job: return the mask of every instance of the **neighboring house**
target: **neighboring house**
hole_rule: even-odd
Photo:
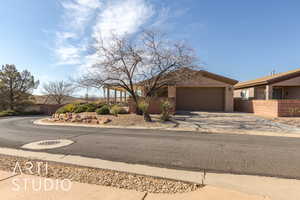
[[[189,70],[189,76],[182,77],[180,81],[175,81],[177,83],[171,84],[157,92],[157,97],[153,99],[150,105],[149,109],[150,113],[160,113],[160,107],[161,101],[165,99],[169,99],[174,105],[176,111],[213,111],[232,112],[234,100],[233,99],[233,87],[238,81],[219,75],[203,70]],[[131,103],[130,106],[130,111],[134,111],[136,106]]]
[[[297,109],[300,108],[300,69],[290,71],[286,72],[272,75],[249,81],[239,83],[235,85],[234,97],[236,98],[235,103],[235,111],[250,112],[271,116],[277,117],[278,116],[294,116],[299,115]]]

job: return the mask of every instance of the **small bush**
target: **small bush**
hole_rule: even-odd
[[[93,103],[89,103],[87,104],[86,105],[86,109],[87,107],[86,112],[95,112],[99,105]]]
[[[112,114],[116,116],[119,114],[127,114],[126,108],[125,110],[123,107],[122,107],[118,105],[115,105],[111,107],[110,112]]]
[[[73,111],[80,105],[78,104],[68,104],[60,108],[55,112],[58,114],[62,114],[75,112]]]
[[[148,111],[149,107],[149,102],[145,100],[143,100],[138,103],[138,108],[141,112],[142,111],[144,118],[145,121],[147,122],[151,122],[152,120],[150,115]]]
[[[105,115],[110,114],[110,110],[108,105],[103,105],[102,107],[96,110],[96,113],[99,115]]]
[[[148,113],[149,105],[149,103],[147,101],[143,100],[139,102],[138,105],[138,109],[142,111],[144,113],[142,114]]]
[[[171,114],[174,106],[173,105],[170,101],[166,100],[167,101],[162,101],[161,105],[161,109],[162,113],[161,112],[161,117],[160,117],[162,121],[169,121],[171,117]]]
[[[76,108],[74,111],[74,113],[81,113],[86,112],[88,108],[87,104],[84,104],[80,105],[77,107]]]
[[[15,111],[11,110],[4,110],[6,111],[1,111],[0,113],[0,117],[10,116],[14,116],[19,114]]]

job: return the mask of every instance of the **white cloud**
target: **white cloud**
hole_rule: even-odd
[[[98,0],[66,0],[62,1],[62,6],[64,9],[64,14],[63,19],[64,17],[64,23],[63,25],[68,27],[69,28],[75,30],[73,31],[78,31],[82,34],[84,30],[87,23],[93,18],[94,14],[101,6],[101,2]]]
[[[98,16],[96,25],[94,26],[94,30],[93,37],[98,38],[96,37],[102,36],[103,38],[107,38],[113,33],[118,35],[122,35],[126,33],[129,34],[136,32],[143,24],[147,22],[150,17],[154,15],[154,11],[151,5],[147,3],[143,0],[124,0],[118,1],[107,5],[107,7]]]
[[[91,66],[97,61],[97,55],[88,55],[86,51],[93,40],[101,38],[108,41],[111,34],[112,33],[119,35],[129,34],[133,34],[139,31],[144,26],[161,26],[167,21],[169,13],[169,8],[157,8],[147,0],[67,0],[63,0],[61,4],[63,9],[62,23],[60,29],[56,34],[55,52],[58,59],[57,64],[61,64],[76,65],[83,69],[87,70]]]
[[[81,49],[77,47],[71,46],[61,46],[56,49],[56,53],[60,56],[60,60],[58,64],[61,65],[76,65],[81,64]]]

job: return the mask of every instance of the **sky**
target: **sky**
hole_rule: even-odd
[[[121,35],[126,33],[133,34],[144,28],[155,28],[167,33],[170,38],[176,40],[184,40],[196,51],[198,62],[206,70],[241,81],[252,79],[267,75],[273,71],[282,72],[300,67],[300,1],[295,0],[197,0],[64,0],[7,0],[0,3],[0,65],[7,64],[15,64],[19,70],[28,69],[43,84],[50,81],[63,80],[78,76],[91,66],[95,60],[95,55],[89,54],[89,47],[94,39],[100,36],[107,39],[112,31]],[[41,93],[41,86],[36,92]]]

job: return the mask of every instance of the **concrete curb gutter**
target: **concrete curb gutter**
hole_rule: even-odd
[[[248,135],[266,136],[279,137],[283,137],[300,138],[300,134],[287,134],[289,133],[284,134],[269,132],[263,132],[265,133],[260,132],[256,133],[252,131],[253,132],[246,133],[241,131],[240,133],[229,130],[224,130],[220,131],[216,130],[212,131],[203,130],[199,130],[195,128],[189,128],[191,129],[183,128],[173,128],[153,127],[148,127],[128,126],[120,126],[100,125],[83,124],[65,123],[52,123],[42,121],[49,118],[42,118],[44,119],[40,119],[33,121],[33,124],[37,125],[52,126],[60,126],[79,127],[100,128],[124,129],[138,129],[159,130],[177,131],[186,132],[199,132],[199,134],[227,134]]]
[[[207,173],[204,180],[204,176],[203,172],[196,172],[153,167],[142,165],[131,164],[84,157],[69,155],[44,153],[5,148],[0,148],[0,154],[36,159],[46,161],[50,161],[88,167],[113,170],[149,176],[172,179],[202,184],[203,179],[205,184],[216,187],[220,187],[231,190],[237,191],[251,195],[256,195],[268,197],[274,200],[283,200],[287,199],[292,200],[299,200],[300,194],[300,180],[265,177],[242,175]]]
[[[184,131],[188,132],[197,131],[196,129],[192,128],[190,130],[188,129],[172,128],[156,127],[148,127],[130,126],[120,126],[102,125],[83,124],[65,123],[52,123],[42,121],[50,118],[42,118],[44,119],[40,119],[33,121],[33,124],[39,125],[52,126],[64,126],[77,127],[81,127],[100,128],[106,128],[125,129],[144,129],[157,130],[161,130],[180,131]]]

